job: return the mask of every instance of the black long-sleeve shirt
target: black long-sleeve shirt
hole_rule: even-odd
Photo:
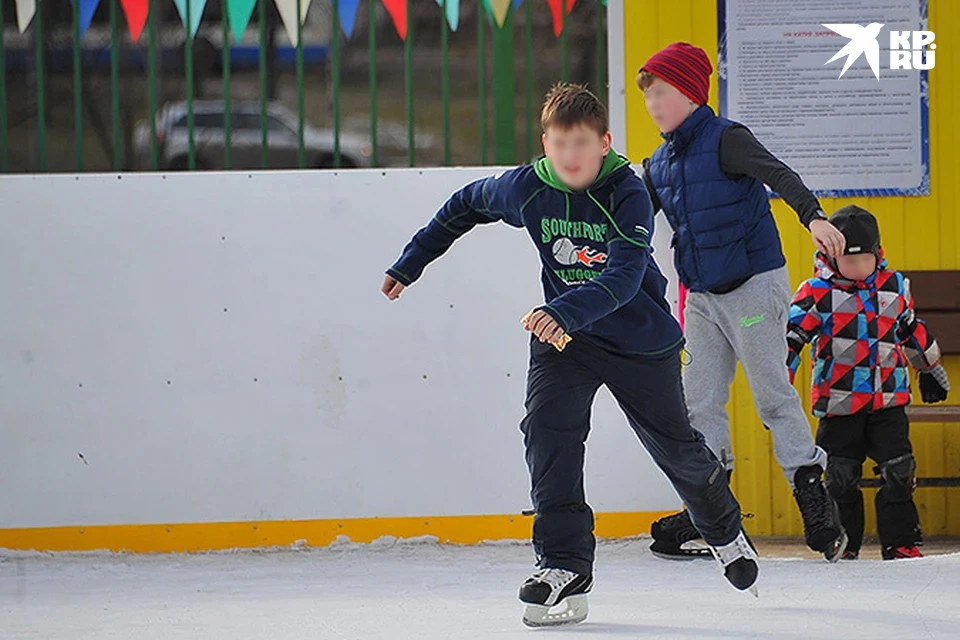
[[[730,179],[738,179],[746,175],[761,181],[777,193],[797,214],[802,224],[808,228],[811,221],[825,217],[818,199],[805,185],[798,174],[768,151],[745,126],[737,124],[728,127],[723,133],[719,150],[721,169]]]

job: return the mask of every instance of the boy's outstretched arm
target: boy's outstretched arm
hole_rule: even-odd
[[[898,318],[897,336],[902,350],[911,366],[920,370],[920,386],[922,399],[927,404],[945,400],[950,387],[946,371],[940,363],[941,353],[939,346],[934,337],[928,330],[924,322],[915,315],[914,304],[910,291],[909,280],[898,274],[901,279],[901,293],[904,303],[904,310]]]
[[[644,189],[640,188],[626,194],[611,213],[596,202],[607,215],[610,227],[608,232],[607,261],[604,269],[599,275],[576,288],[562,294],[542,307],[561,327],[568,334],[583,328],[612,313],[629,302],[638,294],[651,253],[650,242],[650,231],[653,227],[653,213],[651,203]]]
[[[812,284],[809,280],[802,283],[792,300],[788,318],[787,331],[788,354],[786,363],[789,371],[789,377],[792,384],[801,360],[801,353],[806,344],[812,341],[820,331],[821,323],[820,315],[816,305]]]
[[[806,186],[798,174],[767,150],[756,138],[748,128],[742,125],[732,125],[725,130],[721,139],[720,154],[721,170],[732,178],[746,175],[761,181],[779,194],[797,214],[800,220],[810,231],[817,248],[834,257],[843,254],[846,243],[842,233],[827,221],[817,198]]]
[[[518,208],[515,204],[520,168],[478,180],[467,185],[452,195],[426,226],[418,231],[404,249],[400,257],[387,271],[381,290],[391,300],[398,298],[403,289],[418,280],[427,265],[445,253],[456,240],[477,225],[495,222],[502,220],[514,227],[522,227]]]

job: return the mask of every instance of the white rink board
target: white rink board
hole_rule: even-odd
[[[525,233],[500,224],[479,228],[462,240],[394,305],[378,293],[384,270],[452,190],[497,168],[273,173],[0,176],[0,486],[7,488],[0,504],[0,528],[75,525],[514,513],[530,505],[519,424],[521,418],[528,339],[517,319],[541,300],[538,257]],[[655,511],[675,508],[679,500],[639,445],[607,393],[600,393],[588,453],[588,495],[596,511]],[[661,227],[656,245],[666,246],[670,230]]]

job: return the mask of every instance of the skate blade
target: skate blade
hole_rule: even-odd
[[[679,553],[665,553],[657,551],[651,551],[652,555],[658,558],[666,560],[685,562],[700,559],[713,559],[709,549],[681,549]]]
[[[562,602],[552,607],[540,605],[526,604],[522,620],[523,624],[529,627],[534,628],[558,626],[578,623],[584,621],[588,614],[588,605],[586,593],[565,598]]]
[[[675,561],[689,561],[697,559],[714,559],[708,547],[704,546],[700,546],[680,547],[667,551],[660,549],[655,549],[655,543],[650,546],[651,554],[660,559]]]
[[[830,551],[824,552],[824,556],[827,561],[831,563],[836,563],[840,560],[848,545],[849,541],[847,533],[843,531],[839,539]]]

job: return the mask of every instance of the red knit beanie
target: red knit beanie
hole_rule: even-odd
[[[678,42],[668,46],[655,54],[641,67],[641,71],[647,71],[663,79],[699,105],[708,103],[709,81],[713,69],[708,56],[703,49],[684,42]]]

